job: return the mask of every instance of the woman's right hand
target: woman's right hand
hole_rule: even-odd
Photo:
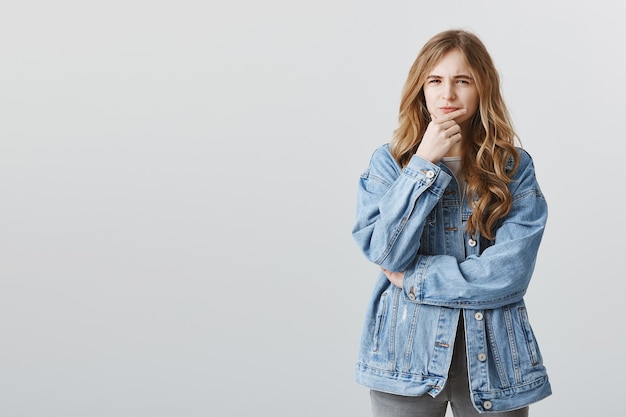
[[[438,163],[442,158],[448,154],[453,147],[461,142],[462,137],[461,128],[454,119],[466,113],[466,109],[459,109],[438,118],[434,115],[431,115],[431,121],[428,126],[417,150],[416,155],[433,163]]]

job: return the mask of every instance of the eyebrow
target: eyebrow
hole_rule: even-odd
[[[473,79],[471,76],[462,74],[464,75],[457,75],[452,78],[456,79],[464,79],[471,80]],[[442,78],[444,77],[437,75],[433,74],[427,76],[427,79],[434,78]]]

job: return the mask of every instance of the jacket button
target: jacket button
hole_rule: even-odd
[[[484,409],[488,410],[492,408],[492,403],[489,401],[484,401],[483,405]]]
[[[416,300],[414,299],[416,298],[414,293],[412,292],[411,291],[408,295],[408,298],[412,301]]]
[[[475,318],[477,321],[481,321],[483,318],[483,314],[480,312],[476,312],[475,314]]]
[[[486,354],[484,353],[479,353],[477,356],[478,360],[482,362],[484,362],[487,358]]]
[[[434,171],[430,170],[429,169],[426,173],[426,177],[429,178],[433,178],[435,174]]]
[[[476,240],[470,238],[468,242],[469,246],[472,247],[476,246],[477,243]]]

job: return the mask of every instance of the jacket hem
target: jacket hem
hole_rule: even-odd
[[[408,396],[418,396],[428,394],[434,397],[441,391],[446,380],[444,377],[429,375],[424,375],[395,371],[389,371],[377,368],[373,368],[362,363],[358,363],[355,375],[355,382],[368,388],[392,394]]]
[[[369,389],[397,395],[412,396],[419,396],[427,394],[435,398],[442,390],[447,378],[430,375],[424,375],[373,368],[363,363],[358,363],[356,367],[355,382]],[[552,394],[551,387],[547,376],[543,376],[525,384],[501,390],[479,391],[473,391],[471,395],[475,409],[481,413],[506,412],[522,408],[546,398]],[[483,407],[489,402],[489,409]]]

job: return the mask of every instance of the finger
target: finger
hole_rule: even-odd
[[[466,113],[468,111],[464,108],[462,108],[446,114],[446,115],[439,120],[443,121],[450,121]]]
[[[453,125],[446,129],[446,133],[450,136],[454,135],[455,134],[461,133],[461,128],[456,122],[452,122],[453,124]]]
[[[454,127],[459,125],[453,120],[439,120],[437,122],[442,129],[447,130]]]

